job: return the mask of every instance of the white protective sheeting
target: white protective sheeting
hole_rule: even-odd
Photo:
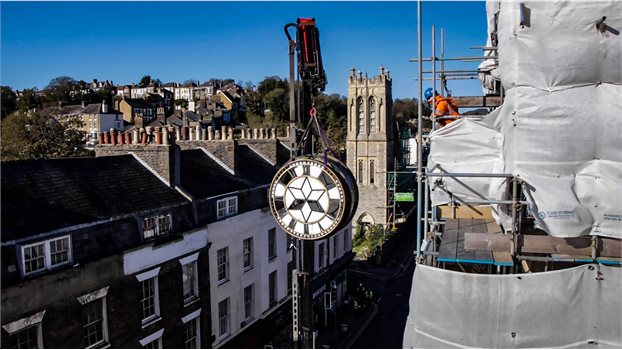
[[[529,208],[539,228],[556,237],[575,237],[583,235],[594,235],[622,238],[622,37],[622,2],[568,2],[546,1],[524,2],[523,12],[525,25],[521,25],[521,2],[500,2],[498,29],[499,70],[502,83],[507,90],[503,106],[488,116],[451,124],[432,133],[428,170],[438,166],[447,172],[510,173],[524,180]],[[433,186],[432,202],[436,205],[447,203],[450,199],[447,193],[464,200],[505,199],[508,189],[500,180],[461,178],[459,182],[452,179],[444,180],[442,185]],[[596,21],[607,15],[604,33],[597,29]],[[507,215],[497,219],[507,227]],[[495,7],[488,6],[490,19]]]
[[[619,268],[591,264],[574,268],[543,273],[512,275],[485,275],[461,273],[422,265],[416,267],[410,302],[410,311],[407,321],[402,348],[460,348],[467,347],[490,348],[548,348],[552,347],[579,348],[589,347],[622,348],[622,305],[619,300],[622,287],[622,274]]]

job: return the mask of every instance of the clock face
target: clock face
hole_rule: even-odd
[[[338,176],[330,167],[326,167],[321,161],[309,158],[302,158],[289,163],[278,171],[271,185],[269,195],[270,207],[273,215],[281,227],[290,235],[300,239],[313,240],[324,238],[334,232],[343,220],[346,203],[343,185]]]

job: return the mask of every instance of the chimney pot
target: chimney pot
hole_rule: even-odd
[[[135,128],[132,131],[132,143],[134,144],[138,144],[139,142],[139,130]]]
[[[148,141],[148,136],[144,128],[142,128],[140,129],[141,139],[141,144],[145,145]]]
[[[128,145],[132,143],[131,133],[127,132],[124,133],[125,144]]]
[[[104,140],[104,144],[110,144],[110,136],[108,132],[104,132],[103,134]]]
[[[103,138],[104,140],[103,134],[104,133],[98,133],[98,144],[103,144]]]
[[[111,143],[112,145],[116,145],[116,140],[115,129],[110,129],[110,137]]]
[[[229,127],[228,130],[228,135],[227,139],[229,140],[233,140],[234,138],[234,133],[233,128]]]
[[[200,124],[197,124],[195,130],[195,140],[198,140],[196,141],[202,140],[202,132]]]
[[[257,128],[253,128],[252,135],[253,133],[252,138],[254,139],[258,139],[258,130]]]
[[[221,129],[221,138],[222,140],[226,140],[226,126],[222,126]]]
[[[181,140],[185,141],[186,139],[187,141],[187,128],[184,124],[184,126],[182,126],[181,131]]]
[[[216,130],[215,133],[215,140],[220,140],[221,138],[221,134],[220,130]]]
[[[214,132],[212,126],[208,126],[208,140],[210,140],[210,141],[214,139]]]
[[[117,134],[117,144],[122,145],[124,142],[124,137],[122,132],[120,130]]]
[[[169,138],[169,131],[167,127],[163,128],[162,133],[163,144],[165,145],[169,145],[169,141],[168,136]]]
[[[276,128],[272,128],[271,131],[271,138],[273,139],[277,139],[276,130]]]
[[[175,134],[175,140],[176,142],[181,140],[181,131],[179,127],[178,126],[174,126]]]
[[[162,135],[161,128],[159,127],[155,127],[155,131],[154,131],[156,142],[156,144],[161,145],[162,143]]]

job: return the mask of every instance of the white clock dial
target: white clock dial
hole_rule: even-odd
[[[279,224],[288,234],[297,238],[311,240],[321,239],[337,230],[344,220],[344,213],[349,215],[350,209],[346,197],[343,181],[339,175],[321,161],[311,158],[302,158],[289,163],[278,171],[271,184],[269,196],[270,207],[273,215]]]

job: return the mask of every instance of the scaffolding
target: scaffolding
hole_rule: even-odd
[[[452,96],[447,81],[458,80],[475,80],[484,72],[479,69],[445,69],[445,62],[453,61],[470,63],[488,61],[487,71],[499,65],[495,31],[491,35],[491,46],[474,46],[470,49],[483,50],[482,56],[445,57],[445,31],[440,28],[440,51],[437,58],[437,35],[435,26],[431,26],[431,57],[422,58],[421,2],[418,2],[418,57],[408,60],[418,64],[418,86],[417,153],[416,171],[412,172],[416,178],[417,246],[415,254],[419,263],[440,267],[452,264],[463,271],[466,263],[475,268],[473,272],[503,273],[532,272],[534,263],[541,271],[593,262],[610,265],[620,266],[622,261],[620,240],[600,237],[558,238],[525,229],[522,222],[533,219],[526,209],[523,180],[510,174],[500,173],[451,173],[439,167],[426,169],[427,160],[424,150],[430,147],[430,134],[439,128],[435,120],[449,118],[436,118],[435,103],[431,103],[432,129],[426,134],[423,129],[423,81],[432,81],[432,100],[436,99],[437,83],[443,96]],[[503,178],[506,188],[506,198],[499,200],[490,200],[481,195],[482,200],[468,201],[450,194],[450,202],[442,208],[431,206],[430,189],[442,183],[444,179],[456,180],[462,178]],[[498,227],[492,232],[465,232],[456,227],[447,228],[448,219],[456,220],[456,208],[465,208],[479,213],[477,206],[489,206],[496,211],[501,211],[511,219],[510,227]],[[479,97],[453,97],[461,108],[487,108],[489,112],[503,104],[504,91],[500,83],[493,86],[493,94]],[[442,256],[448,248],[454,257]],[[463,114],[457,118],[470,118]],[[423,63],[430,65],[424,70]],[[486,265],[485,269],[477,268]],[[475,226],[482,224],[473,222]]]

